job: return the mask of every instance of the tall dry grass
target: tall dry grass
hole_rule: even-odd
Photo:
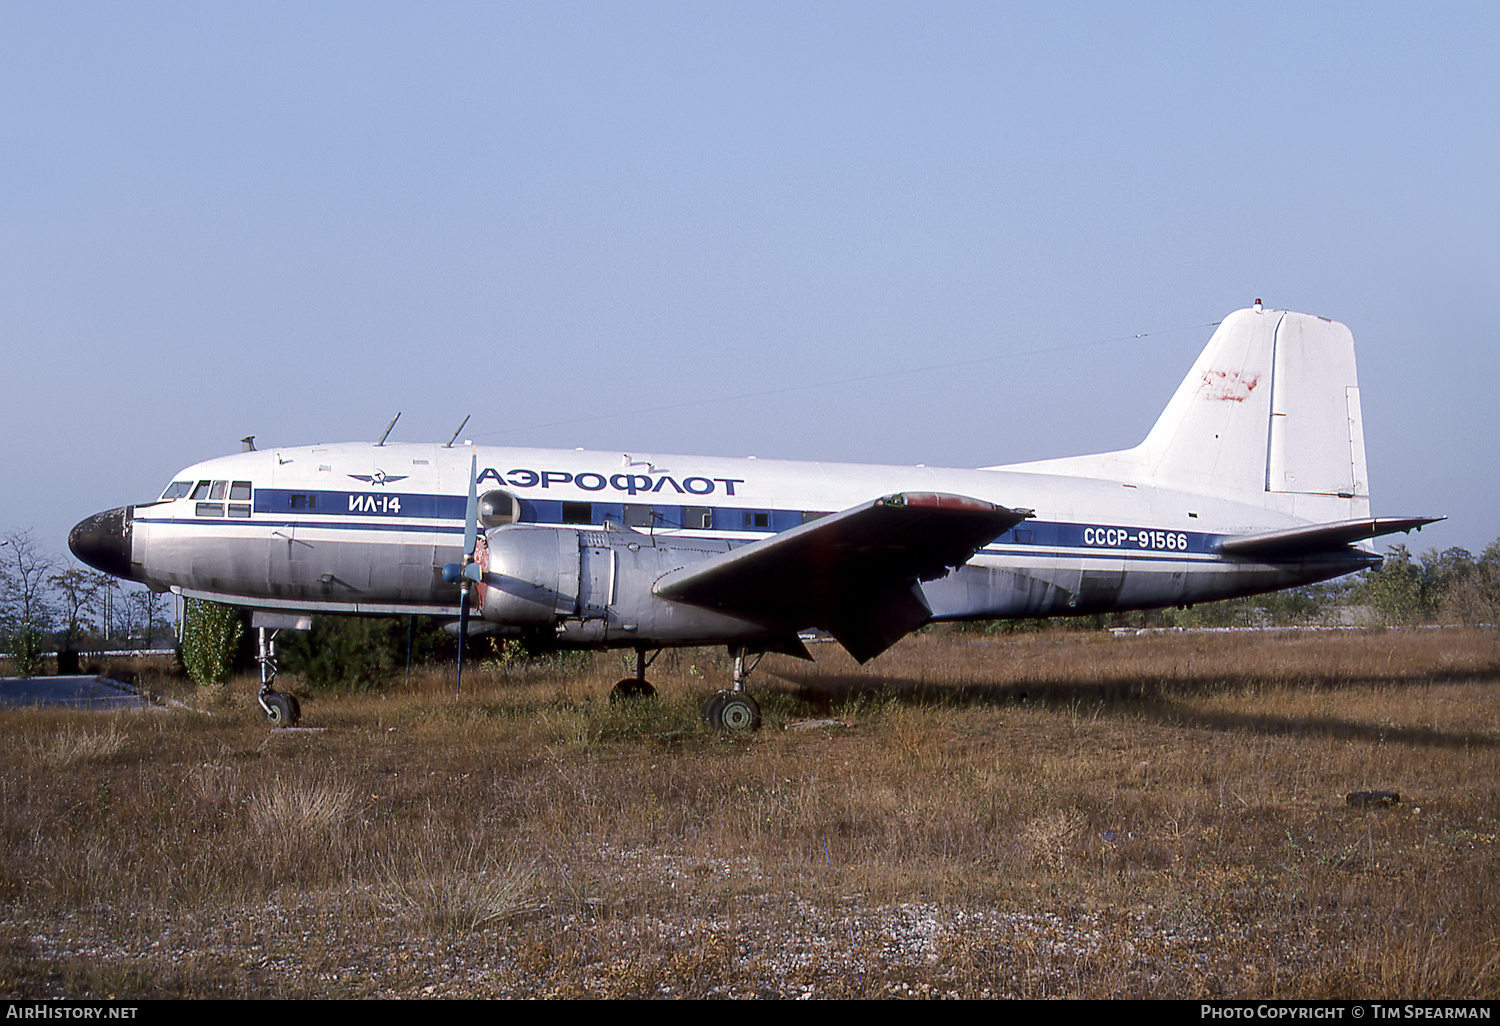
[[[1001,639],[926,632],[863,668],[823,645],[815,665],[768,656],[757,682],[767,727],[752,738],[714,735],[698,724],[698,704],[730,671],[721,654],[667,653],[653,669],[658,702],[611,707],[604,696],[624,670],[616,654],[559,665],[471,668],[457,697],[447,672],[424,674],[383,694],[303,700],[307,732],[268,732],[245,701],[210,715],[98,716],[37,710],[4,714],[0,778],[0,991],[10,995],[481,996],[844,996],[1491,997],[1500,989],[1496,843],[1500,771],[1500,670],[1491,636],[1469,631],[1391,631],[1358,635],[1025,636]],[[1404,801],[1391,809],[1350,808],[1343,795],[1369,787],[1400,791]],[[837,725],[784,729],[813,716]]]

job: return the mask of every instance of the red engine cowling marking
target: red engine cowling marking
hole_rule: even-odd
[[[487,585],[484,580],[489,571],[489,551],[486,538],[481,534],[476,538],[474,557],[474,561],[481,569],[481,579],[475,584],[475,590],[477,597],[477,608],[483,609],[487,591]]]

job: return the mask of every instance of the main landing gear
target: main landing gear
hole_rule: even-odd
[[[747,668],[745,648],[740,646],[730,648],[735,660],[733,682],[730,689],[719,691],[708,697],[701,710],[706,723],[715,729],[731,733],[750,732],[761,726],[761,713],[759,707],[746,688],[746,680],[765,653],[758,653]],[[643,698],[655,698],[655,688],[645,680],[645,671],[660,653],[659,649],[647,659],[645,647],[637,647],[635,676],[621,679],[611,690],[609,697],[611,705]]]
[[[759,707],[746,688],[746,680],[765,653],[759,653],[748,669],[745,665],[745,650],[743,646],[735,646],[730,649],[735,658],[734,677],[731,689],[718,691],[707,699],[702,709],[703,718],[712,728],[732,733],[748,732],[758,729],[761,723],[761,715]]]
[[[300,704],[294,695],[276,691],[273,686],[277,673],[275,638],[279,631],[261,626],[258,630],[258,650],[257,661],[260,665],[261,685],[256,699],[272,727],[284,727],[293,726],[300,720]]]
[[[660,649],[653,653],[650,659],[646,659],[644,646],[636,648],[636,665],[635,676],[620,680],[610,692],[609,700],[612,704],[644,698],[653,698],[657,695],[654,687],[645,680],[645,671],[660,653]]]

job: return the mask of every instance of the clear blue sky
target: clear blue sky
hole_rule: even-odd
[[[375,438],[397,409],[405,412],[392,438],[445,440],[468,412],[468,436],[491,443],[970,466],[1123,447],[1140,440],[1220,317],[1254,300],[1346,321],[1357,341],[1375,513],[1451,515],[1411,544],[1481,548],[1500,534],[1495,398],[1500,362],[1500,6],[1486,4],[602,4],[38,3],[0,5],[0,530],[28,527],[60,553],[70,525],[91,512],[153,497],[181,465],[235,450],[246,433],[269,445]],[[783,392],[782,387],[984,358],[982,364]],[[663,411],[673,403],[774,392]]]

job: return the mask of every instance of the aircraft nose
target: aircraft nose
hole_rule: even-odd
[[[69,533],[68,547],[79,560],[97,569],[118,577],[130,579],[132,518],[133,507],[122,507],[93,515],[75,525]]]

